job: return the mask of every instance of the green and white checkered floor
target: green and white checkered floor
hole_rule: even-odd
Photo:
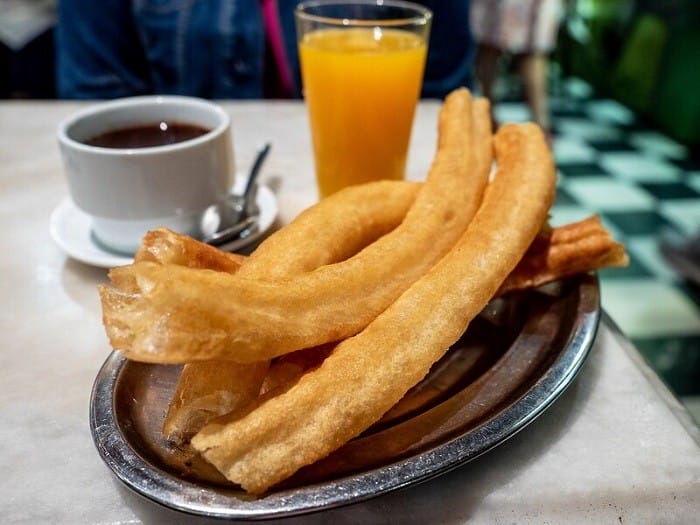
[[[561,95],[552,100],[553,127],[555,131],[554,153],[558,169],[558,192],[551,223],[555,226],[581,219],[595,213],[600,216],[615,238],[626,245],[631,261],[628,268],[600,271],[602,301],[603,307],[651,365],[700,422],[700,288],[677,275],[660,253],[659,240],[662,235],[696,236],[700,231],[700,162],[694,161],[686,147],[644,124],[627,108],[611,100],[595,98],[584,83],[571,79]],[[496,105],[496,117],[499,122],[528,120],[527,108],[521,103],[501,103]]]

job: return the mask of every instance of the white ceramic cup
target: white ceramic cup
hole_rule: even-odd
[[[201,99],[177,96],[144,96],[119,99],[92,106],[68,118],[59,125],[57,134],[70,194],[76,206],[92,217],[92,233],[99,243],[114,251],[133,254],[147,231],[161,226],[200,238],[202,214],[213,205],[221,206],[229,195],[233,184],[234,166],[230,118],[220,106]],[[206,128],[208,132],[192,139],[167,145],[138,148],[115,148],[90,146],[85,142],[105,132],[161,122],[189,124]]]

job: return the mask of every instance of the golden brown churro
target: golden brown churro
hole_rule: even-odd
[[[303,211],[293,221],[270,236],[258,246],[250,256],[239,276],[270,279],[284,277],[314,270],[324,265],[340,262],[354,255],[402,223],[420,188],[422,183],[386,180],[348,187],[335,193]]]
[[[374,424],[421,380],[493,297],[578,273],[628,263],[623,245],[615,242],[596,217],[558,228],[547,228],[545,221],[555,193],[555,168],[541,129],[533,125],[503,124],[492,141],[488,102],[472,98],[465,89],[450,94],[440,112],[436,155],[425,183],[386,181],[348,188],[320,202],[264,241],[249,258],[223,253],[188,237],[161,229],[147,234],[133,264],[110,271],[113,286],[100,287],[104,323],[113,347],[123,350],[128,358],[159,363],[186,363],[164,426],[164,434],[181,442],[197,431],[190,444],[228,479],[254,494],[261,494],[303,467],[324,457]],[[494,148],[497,167],[492,183],[488,182]]]
[[[352,255],[398,225],[415,198],[420,184],[400,181],[382,181],[348,188],[337,193],[305,211],[287,226],[268,237],[249,258],[215,251],[222,260],[212,255],[210,247],[188,237],[163,230],[147,234],[134,260],[151,260],[191,267],[189,261],[196,261],[198,267],[239,273],[248,277],[267,279],[289,276],[342,260]],[[228,360],[199,361],[185,364],[163,425],[163,433],[170,441],[183,444],[213,418],[243,409],[257,399],[258,395],[290,383],[320,360],[323,353],[314,348],[313,353],[302,351],[285,356],[270,368],[267,361],[241,364]],[[231,259],[238,265],[226,266]],[[310,355],[304,359],[305,352]],[[313,239],[313,243],[304,242]]]
[[[511,291],[536,287],[555,280],[580,273],[584,273],[607,267],[619,267],[628,265],[628,258],[623,245],[615,241],[601,223],[599,217],[592,216],[584,220],[564,226],[545,230],[537,236],[519,264],[500,287],[497,295],[502,295]]]
[[[144,261],[156,262],[162,264],[173,264],[191,268],[208,269],[231,273],[236,273],[247,258],[243,255],[225,252],[191,237],[179,234],[165,228],[148,231],[142,240],[141,244],[134,257],[135,262]]]
[[[174,363],[205,359],[226,358],[245,363],[269,358],[292,351],[348,337],[362,329],[446,253],[462,233],[477,208],[487,181],[491,155],[489,105],[484,99],[473,102],[467,90],[459,90],[447,97],[440,114],[438,150],[428,177],[400,225],[345,261],[324,266],[292,278],[266,282],[205,270],[195,270],[143,262],[132,265],[129,270],[141,293],[119,298],[119,291],[101,289],[105,325],[113,347],[123,349],[128,358],[142,361]]]
[[[524,254],[545,221],[554,195],[555,171],[542,132],[534,125],[504,125],[498,132],[495,143],[499,169],[478,212],[457,245],[438,263],[356,336],[341,342],[320,367],[306,374],[286,392],[269,400],[237,421],[223,425],[212,422],[193,438],[192,444],[229,479],[253,493],[260,493],[289,476],[301,467],[323,457],[367,428],[400,399],[408,389],[423,378],[431,366],[462,334],[471,320],[487,303]]]
[[[311,234],[320,217],[330,217],[326,210],[318,214],[313,207],[301,215],[305,221],[294,221],[285,232],[285,243],[273,236],[268,244],[274,248],[266,250],[256,258],[255,270],[270,278],[289,272],[309,270],[314,260],[318,264],[335,262],[330,257],[342,257],[342,250],[333,251],[340,238],[347,234],[370,243],[376,234],[378,222],[384,228],[398,224],[415,197],[419,184],[399,181],[387,181],[350,188],[347,195],[337,194],[327,200],[335,211],[337,237],[327,242],[316,236],[314,240],[314,252],[327,247],[327,256],[313,255],[293,240],[303,234]],[[499,289],[497,295],[534,287],[575,274],[593,271],[606,267],[619,267],[627,264],[627,256],[622,245],[614,241],[596,216],[575,223],[545,230],[537,236],[523,258]],[[185,364],[163,428],[165,436],[176,442],[186,441],[209,420],[234,410],[255,400],[266,368],[264,363],[244,365],[225,360]],[[235,272],[246,261],[245,268],[253,260],[240,255],[224,253],[189,237],[160,228],[146,235],[135,260],[150,260],[170,264]],[[313,358],[304,360],[294,355],[275,364],[265,377],[261,393],[297,379],[309,368],[318,364],[317,354],[324,355],[313,348]],[[348,209],[360,207],[365,197],[375,195],[377,191],[390,197],[390,205],[365,204],[366,217],[355,221],[350,228],[343,226],[342,221]],[[376,215],[381,216],[376,222],[370,218]]]
[[[268,367],[266,363],[241,364],[230,361],[219,360],[185,364],[179,376],[178,383],[163,424],[163,434],[168,440],[182,444],[212,419],[249,405],[256,400]],[[149,261],[163,265],[171,264],[191,268],[208,269],[231,273],[237,272],[246,260],[245,256],[223,252],[207,244],[163,228],[146,233],[135,255],[135,262]],[[130,273],[123,269],[110,272],[113,284],[125,291],[134,291],[138,289]]]
[[[337,262],[352,255],[398,225],[415,198],[420,184],[400,181],[381,181],[350,188],[325,200],[301,214],[287,227],[273,234],[259,246],[251,257],[223,252],[188,236],[161,229],[150,232],[145,236],[135,258],[136,262],[147,261],[235,273],[241,271],[242,275],[267,279],[309,271],[321,265]],[[241,364],[228,360],[200,361],[184,365],[163,425],[163,434],[171,441],[182,444],[213,418],[241,409],[256,400],[261,389],[270,390],[275,383],[290,382],[312,365],[296,356],[277,363],[268,371],[268,362]],[[326,218],[325,228],[319,230],[321,217]],[[311,244],[302,242],[311,238],[315,241]],[[314,358],[322,353],[314,351]]]

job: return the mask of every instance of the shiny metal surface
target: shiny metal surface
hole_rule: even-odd
[[[267,142],[257,153],[246,182],[245,188],[242,194],[232,194],[225,206],[218,210],[219,218],[219,224],[229,225],[209,233],[205,228],[203,241],[214,246],[220,246],[238,241],[239,246],[244,244],[248,237],[255,232],[259,221],[259,209],[256,202],[257,190],[257,179],[271,148],[271,143]]]
[[[103,460],[122,482],[147,498],[174,509],[202,516],[250,520],[297,515],[357,502],[427,480],[466,463],[505,441],[542,413],[564,391],[577,374],[592,345],[600,317],[598,280],[588,275],[570,279],[542,288],[493,301],[471,325],[465,334],[432,369],[429,375],[403,398],[381,421],[322,461],[305,468],[277,489],[256,500],[224,481],[206,462],[163,441],[160,429],[180,368],[127,362],[118,352],[110,355],[97,376],[91,398],[90,421],[94,442]]]
[[[238,241],[244,240],[249,236],[250,232],[254,231],[258,224],[259,216],[256,212],[255,214],[248,215],[244,218],[236,222],[231,226],[225,228],[203,238],[202,241],[217,247]]]

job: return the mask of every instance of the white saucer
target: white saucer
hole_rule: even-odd
[[[133,257],[116,253],[109,251],[97,244],[93,238],[91,230],[91,217],[76,207],[70,197],[66,197],[53,211],[50,220],[50,234],[58,246],[70,257],[86,264],[99,267],[108,268],[129,264],[133,261]],[[278,209],[277,202],[274,194],[267,186],[260,184],[257,191],[256,200],[260,213],[259,228],[246,238],[246,245],[253,243],[261,237],[272,225],[277,217]],[[244,247],[239,245],[238,249]]]

